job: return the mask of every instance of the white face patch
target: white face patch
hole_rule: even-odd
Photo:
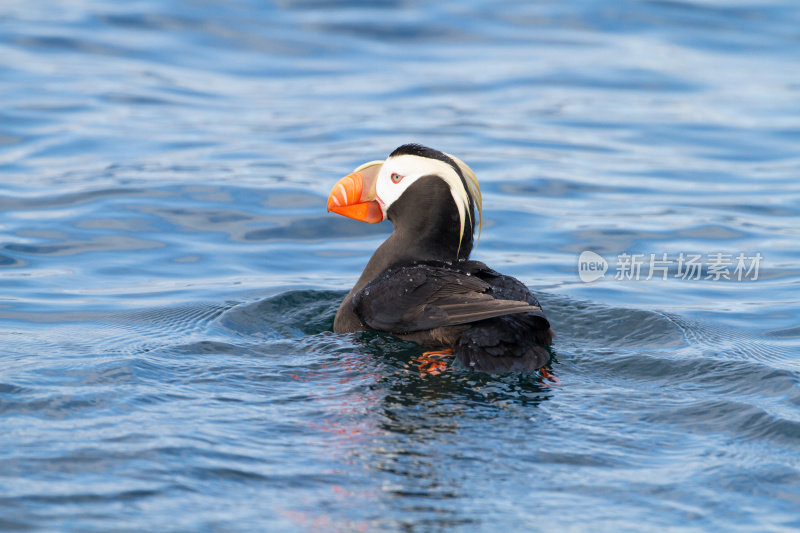
[[[376,194],[385,217],[389,208],[405,191],[412,184],[424,176],[437,175],[447,183],[459,213],[460,223],[460,234],[463,238],[465,226],[465,218],[471,220],[471,213],[469,207],[469,201],[470,197],[458,173],[448,164],[439,160],[407,154],[390,158],[385,161],[381,169],[376,182]],[[480,207],[480,198],[476,204]]]

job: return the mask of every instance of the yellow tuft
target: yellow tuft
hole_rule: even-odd
[[[450,154],[445,154],[456,162],[465,178],[469,194],[472,198],[477,211],[478,223],[478,236],[475,243],[479,242],[482,226],[482,198],[477,177],[470,167],[459,158]],[[471,218],[471,214],[468,208],[468,200],[465,207],[474,229],[474,223]],[[462,221],[462,225],[460,238],[463,238],[464,227]]]

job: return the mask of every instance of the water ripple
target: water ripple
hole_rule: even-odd
[[[798,355],[798,184],[800,11],[790,2],[626,1],[424,3],[329,1],[195,3],[10,1],[0,7],[1,94],[0,129],[0,385],[0,529],[26,530],[191,530],[347,531],[398,530],[798,530],[800,403]],[[463,156],[481,177],[486,222],[474,256],[536,289],[557,333],[550,381],[537,374],[486,377],[453,367],[435,378],[415,371],[419,347],[376,332],[336,336],[330,330],[337,306],[388,229],[325,214],[325,199],[336,178],[410,140]],[[622,253],[757,253],[765,257],[757,282],[667,279],[579,281],[576,256],[591,249],[610,260]]]

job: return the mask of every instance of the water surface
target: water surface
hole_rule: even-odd
[[[284,531],[711,530],[720,531],[800,529],[800,304],[800,180],[800,13],[791,1],[667,2],[378,2],[124,2],[6,2],[0,10],[0,445],[0,529],[99,531],[186,530]],[[370,226],[325,213],[326,194],[338,177],[413,140],[463,157],[481,179],[485,219],[474,257],[521,279],[537,292],[557,333],[551,381],[536,375],[487,376],[453,368],[438,376],[421,376],[412,366],[418,347],[379,334],[335,335],[330,331],[336,307],[390,227]],[[762,255],[756,280],[681,279],[674,263],[665,279],[615,280],[619,254]],[[578,255],[593,250],[610,263],[605,277],[590,284],[578,279]]]

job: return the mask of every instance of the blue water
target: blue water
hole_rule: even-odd
[[[800,529],[800,14],[793,0],[580,1],[338,2],[11,0],[0,5],[0,527],[13,531],[642,531],[788,531]],[[413,140],[457,155],[472,165],[482,183],[485,219],[474,257],[523,280],[537,292],[556,331],[551,381],[536,375],[487,376],[452,367],[439,376],[421,375],[413,368],[418,347],[380,334],[336,335],[330,332],[336,307],[390,227],[365,225],[324,212],[331,184],[362,162],[382,158],[398,145]],[[692,279],[682,279],[676,263],[663,276],[617,279],[621,254],[666,255],[671,261],[682,253],[763,256],[756,280]],[[578,255],[589,249],[609,263],[605,277],[587,284],[578,277]]]

